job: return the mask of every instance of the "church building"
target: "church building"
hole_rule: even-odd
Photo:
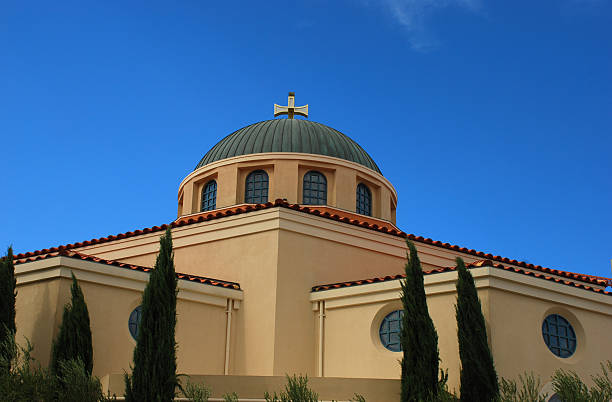
[[[178,282],[177,323],[178,371],[211,385],[214,398],[231,391],[251,400],[282,388],[286,374],[304,374],[323,400],[348,400],[357,392],[370,401],[399,401],[401,347],[399,343],[400,282],[406,261],[406,238],[415,242],[423,266],[428,307],[439,336],[440,368],[448,369],[450,389],[458,391],[460,366],[455,315],[456,289],[455,258],[463,257],[475,280],[486,322],[490,347],[499,377],[516,378],[525,371],[532,371],[543,378],[543,391],[551,393],[550,376],[556,368],[573,370],[587,380],[598,371],[600,362],[612,359],[612,293],[605,290],[611,279],[547,268],[406,233],[396,226],[398,193],[367,152],[348,136],[331,127],[295,116],[308,117],[308,106],[296,107],[291,92],[287,106],[275,105],[274,118],[249,125],[222,138],[178,184],[177,217],[172,223],[16,255],[18,342],[27,337],[35,346],[34,357],[45,366],[50,360],[52,342],[61,322],[63,308],[70,298],[71,272],[79,279],[90,313],[94,353],[94,373],[111,393],[124,394],[123,373],[129,371],[139,323],[141,297],[158,253],[160,235],[171,226]]]

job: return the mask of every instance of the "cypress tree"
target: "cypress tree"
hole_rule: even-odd
[[[16,331],[15,314],[16,313],[15,306],[16,297],[17,293],[16,288],[16,280],[14,270],[12,247],[9,247],[6,256],[0,259],[0,345],[8,341],[10,337],[14,336]],[[10,351],[2,349],[2,354],[7,354],[5,357],[7,361],[10,361]]]
[[[51,364],[51,370],[55,373],[60,373],[60,362],[71,360],[80,360],[83,364],[86,374],[91,375],[93,367],[93,355],[92,338],[88,310],[83,293],[73,273],[72,272],[71,301],[64,308],[62,321],[57,338],[53,345]]]
[[[134,364],[131,375],[125,374],[126,392],[126,401],[140,402],[163,401],[172,401],[175,396],[175,390],[178,383],[176,372],[176,345],[175,338],[177,283],[173,259],[171,231],[169,227],[160,240],[160,249],[156,262],[143,295],[142,304],[142,312],[137,339],[137,343],[133,357]]]
[[[424,286],[424,276],[416,248],[412,242],[406,241],[410,251],[405,269],[406,279],[401,282],[401,297],[403,308],[401,335],[401,342],[403,353],[403,357],[401,361],[402,374],[401,381],[401,402],[433,400],[437,396],[438,390],[439,357],[438,348],[438,338],[437,333],[428,311]]]
[[[459,351],[461,363],[460,384],[461,401],[482,402],[489,402],[497,399],[499,395],[498,381],[491,352],[488,344],[485,323],[473,278],[471,274],[466,268],[464,262],[461,258],[456,258],[458,275],[456,314],[458,333]]]

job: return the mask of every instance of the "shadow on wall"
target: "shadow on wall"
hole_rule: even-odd
[[[52,300],[48,286],[44,286],[44,289],[41,300],[43,301],[41,309],[35,309],[37,315],[32,318],[34,323],[32,328],[31,339],[27,338],[35,347],[32,354],[44,368],[50,363],[52,339],[55,339],[57,329],[55,326],[57,311],[53,312],[51,306],[56,307],[59,300]],[[26,343],[23,337],[22,339],[16,339],[17,343],[22,344]],[[19,327],[16,329],[19,331]]]

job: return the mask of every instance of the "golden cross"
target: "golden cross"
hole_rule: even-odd
[[[303,106],[295,107],[295,92],[289,92],[288,99],[288,106],[281,106],[274,103],[274,117],[282,115],[287,115],[289,119],[293,119],[295,115],[299,115],[308,118],[308,105]]]

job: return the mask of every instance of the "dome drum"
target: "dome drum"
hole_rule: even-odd
[[[265,185],[257,184],[261,188],[265,187],[268,201],[280,198],[292,203],[307,205],[323,205],[357,213],[357,187],[361,184],[367,186],[371,194],[371,216],[395,223],[395,212],[397,201],[397,195],[392,185],[381,174],[354,162],[322,155],[283,152],[242,155],[216,161],[199,168],[184,179],[179,188],[179,217],[201,212],[202,199],[206,196],[203,192],[210,181],[216,180],[216,209],[246,203],[253,203],[249,186],[249,174],[259,171],[265,172]],[[324,188],[325,199],[312,199],[312,192],[308,192],[312,185],[308,184],[304,188],[304,178],[314,171],[324,178],[316,186]],[[264,175],[258,174],[260,184]],[[320,198],[323,192],[316,192]]]

